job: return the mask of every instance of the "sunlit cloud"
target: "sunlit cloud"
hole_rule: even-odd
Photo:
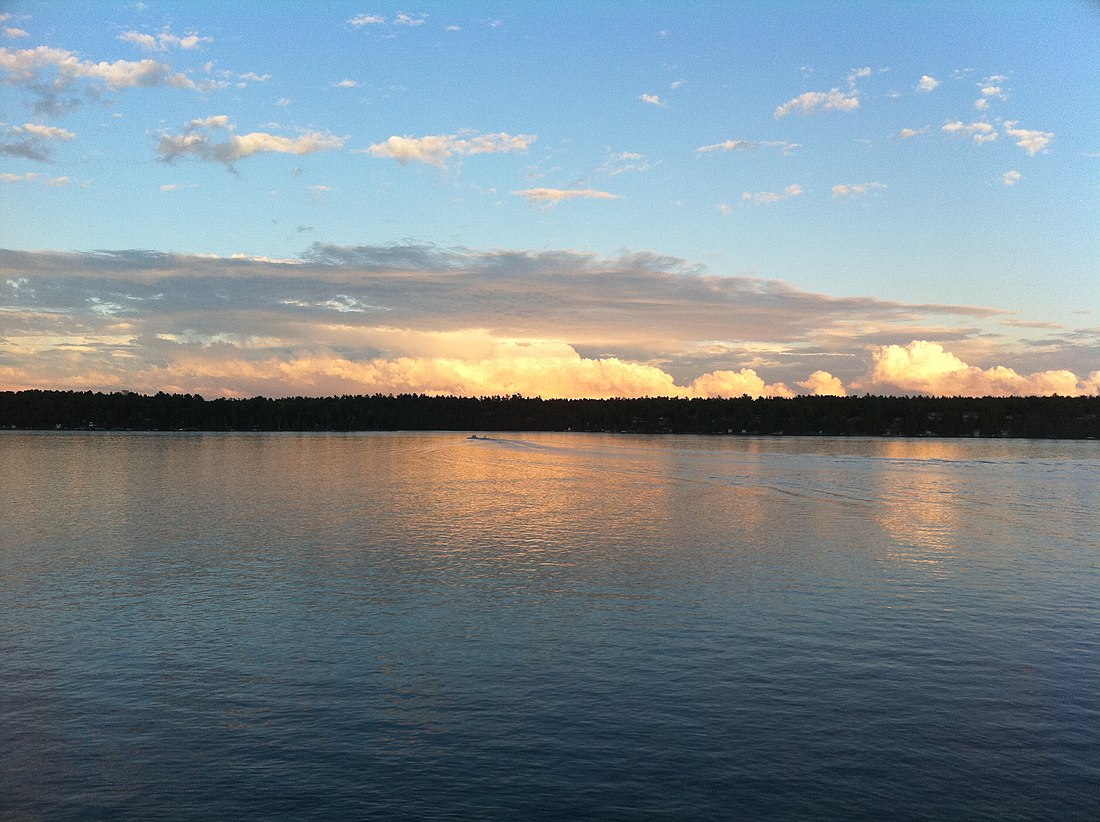
[[[847,380],[860,380],[870,340],[913,339],[914,328],[963,339],[974,321],[999,318],[1001,311],[973,306],[909,305],[862,297],[840,298],[800,291],[780,282],[710,274],[680,259],[644,253],[608,258],[575,252],[475,251],[420,245],[349,247],[316,244],[302,258],[218,257],[133,251],[74,254],[0,251],[0,273],[19,288],[0,286],[0,310],[5,318],[0,361],[20,368],[19,385],[30,387],[166,390],[166,386],[223,395],[417,391],[427,393],[523,393],[571,396],[643,396],[790,395],[799,391],[839,393]],[[830,346],[829,362],[848,371],[820,368],[823,341]],[[968,324],[957,330],[946,322],[950,317]]]
[[[1054,133],[1032,130],[1015,128],[1017,121],[1005,121],[1004,126],[1006,134],[1017,139],[1016,145],[1022,148],[1031,156],[1044,151],[1054,137]]]
[[[909,139],[927,134],[930,129],[929,125],[919,129],[907,128],[903,128],[897,135],[901,140]]]
[[[654,94],[643,93],[638,98],[645,103],[658,107],[663,107],[667,104],[658,95]]]
[[[855,92],[844,92],[835,88],[827,92],[806,92],[776,108],[774,116],[777,120],[793,112],[805,115],[817,111],[853,111],[859,107],[859,99]]]
[[[1066,370],[1051,370],[1022,375],[1003,365],[985,369],[967,364],[938,344],[926,341],[914,341],[905,346],[887,345],[873,353],[873,368],[859,387],[865,390],[950,396],[1035,396],[1095,394],[1097,389],[1090,379],[1080,380],[1073,372]]]
[[[806,380],[800,381],[796,384],[805,389],[810,395],[819,396],[846,396],[847,392],[840,379],[825,371],[819,370],[810,374]]]
[[[383,142],[369,146],[365,151],[373,156],[395,159],[403,165],[414,161],[442,169],[450,158],[496,153],[525,152],[536,139],[535,135],[501,133],[470,135],[461,134],[439,135],[428,135],[423,137],[401,136],[392,136]]]
[[[953,136],[971,136],[975,143],[980,144],[996,140],[998,136],[996,130],[989,122],[973,122],[967,125],[960,120],[946,123],[941,130]]]
[[[868,194],[873,191],[887,188],[886,184],[879,182],[869,182],[865,183],[845,184],[839,184],[832,187],[832,196],[835,198],[845,198]]]
[[[29,36],[29,33],[23,29],[15,27],[3,27],[3,36],[8,38],[15,39],[25,38]]]
[[[328,132],[312,131],[293,137],[289,137],[262,132],[252,132],[241,135],[235,133],[227,115],[217,115],[210,117],[191,121],[180,135],[162,134],[157,149],[160,159],[170,163],[182,158],[189,158],[201,161],[222,163],[228,170],[234,171],[236,161],[262,153],[276,153],[296,155],[304,155],[342,148],[348,138],[336,136]],[[228,135],[220,142],[214,140],[211,132],[219,129],[227,131]]]
[[[742,197],[743,202],[751,203],[757,205],[770,204],[794,197],[800,196],[804,193],[801,186],[797,184],[791,184],[784,189],[782,193],[765,191],[759,192],[743,192]]]
[[[933,77],[928,75],[923,75],[918,82],[916,87],[917,91],[924,92],[931,92],[940,85],[940,81]]]
[[[6,76],[8,84],[42,84],[56,89],[68,87],[80,80],[103,83],[108,90],[115,91],[128,88],[165,86],[175,88],[195,88],[194,82],[184,75],[174,71],[170,66],[148,58],[138,61],[119,60],[112,62],[94,62],[80,59],[72,51],[45,46],[15,51],[0,47],[0,69]]]
[[[622,199],[623,196],[604,191],[589,189],[565,189],[543,188],[533,188],[525,190],[512,191],[512,195],[521,196],[533,204],[540,204],[546,206],[552,206],[563,201],[578,199],[596,199],[609,200]]]
[[[193,50],[199,48],[201,44],[213,42],[213,38],[199,35],[193,32],[187,34],[182,37],[171,33],[170,29],[166,29],[155,35],[130,30],[117,36],[120,41],[133,43],[142,49],[151,52],[158,51],[162,52],[174,47],[185,50]]]
[[[1011,187],[1021,178],[1020,172],[1016,170],[1010,170],[1005,172],[1002,179],[1004,185]]]

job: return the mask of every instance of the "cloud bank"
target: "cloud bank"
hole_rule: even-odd
[[[1006,365],[973,366],[943,345],[913,336],[922,329],[973,352],[989,342],[977,332],[983,321],[1003,318],[1000,312],[980,307],[902,304],[863,297],[840,298],[804,292],[779,282],[710,274],[679,259],[642,252],[610,258],[570,251],[486,251],[418,245],[348,247],[317,244],[299,258],[281,261],[125,251],[76,254],[0,251],[0,387],[196,392],[213,396],[410,392],[476,395],[518,393],[548,397],[713,396],[875,393],[996,394],[1097,393],[1100,374],[1080,377],[1065,367],[1020,372]]]

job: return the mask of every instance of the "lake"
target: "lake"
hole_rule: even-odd
[[[936,440],[509,434],[471,441],[460,434],[1,433],[0,438],[0,819],[808,819],[1098,819],[1100,804],[1100,442]]]

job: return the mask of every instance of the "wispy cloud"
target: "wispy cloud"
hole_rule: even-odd
[[[546,206],[552,206],[567,200],[580,199],[601,199],[605,200],[622,199],[622,196],[604,191],[589,189],[565,189],[543,188],[533,188],[525,190],[511,191],[513,195],[520,196],[526,199],[531,203]]]
[[[235,133],[227,115],[216,115],[208,118],[192,120],[180,135],[162,134],[157,147],[159,158],[166,162],[187,158],[224,164],[228,170],[234,171],[236,161],[262,153],[275,153],[303,155],[342,148],[348,138],[335,136],[329,132],[309,131],[294,137],[290,137],[261,132],[252,132],[241,135]],[[227,131],[225,139],[216,142],[213,136],[217,129]]]
[[[832,196],[835,198],[848,198],[867,194],[877,190],[887,189],[887,187],[884,183],[878,182],[866,182],[868,183],[839,184],[832,187]]]
[[[3,36],[13,39],[25,38],[29,36],[29,33],[23,29],[15,27],[3,27]]]
[[[642,93],[639,97],[640,100],[647,104],[657,107],[666,107],[666,101],[662,100],[659,95],[646,93]]]
[[[755,192],[743,192],[742,197],[743,202],[751,203],[757,205],[771,204],[787,199],[800,196],[804,193],[802,187],[797,184],[790,184],[781,192],[771,192],[767,191]]]
[[[393,26],[418,27],[426,24],[429,15],[425,13],[412,13],[400,12],[390,19],[378,14],[358,14],[347,20],[347,24],[360,29],[366,26]]]
[[[793,112],[805,115],[817,111],[853,111],[860,106],[858,95],[853,91],[844,92],[835,88],[827,92],[807,92],[796,97],[776,108],[773,116],[777,119],[782,118]]]
[[[118,37],[120,41],[133,43],[148,52],[167,51],[171,48],[177,48],[185,50],[196,50],[204,43],[213,43],[213,38],[192,32],[181,37],[172,33],[168,27],[155,35],[132,30],[121,33]]]
[[[1020,180],[1021,176],[1020,172],[1016,170],[1010,170],[1005,172],[1002,179],[1004,185],[1010,187],[1015,185]]]
[[[385,141],[370,146],[365,151],[373,156],[395,159],[403,165],[413,162],[419,162],[442,169],[450,158],[496,153],[523,152],[537,139],[535,135],[512,135],[502,132],[482,135],[471,134],[429,135],[421,137],[405,136],[392,136]]]
[[[764,148],[776,148],[786,155],[795,149],[800,148],[800,144],[783,141],[752,141],[740,139],[728,139],[719,143],[699,147],[695,150],[696,154],[704,154],[718,152],[753,150]]]
[[[919,129],[909,128],[903,128],[896,136],[902,139],[909,139],[927,134],[930,129],[929,125]]]
[[[387,23],[386,18],[380,15],[372,14],[358,14],[347,21],[349,25],[356,27],[362,27],[370,25],[383,25]]]

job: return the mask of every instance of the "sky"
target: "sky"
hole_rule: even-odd
[[[406,393],[570,397],[846,394],[1027,395],[1100,394],[1100,3],[1073,0],[941,2],[342,2],[140,2],[0,1],[0,388],[199,393],[209,397]]]

